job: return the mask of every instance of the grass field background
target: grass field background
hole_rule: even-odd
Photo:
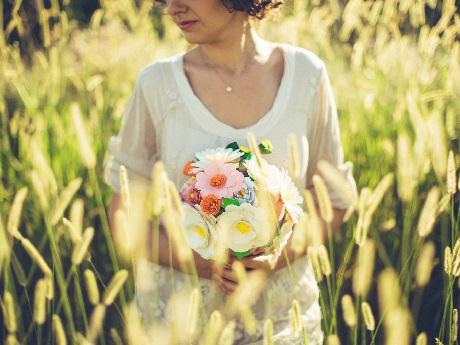
[[[458,323],[460,259],[459,207],[460,113],[460,17],[454,1],[403,1],[297,1],[283,4],[278,17],[256,24],[258,32],[267,39],[295,44],[311,50],[326,62],[338,108],[345,158],[353,163],[360,196],[342,229],[334,238],[333,250],[319,265],[324,330],[330,344],[405,344],[458,344]],[[122,114],[139,69],[147,63],[189,48],[174,23],[149,1],[103,1],[84,27],[71,18],[68,0],[63,5],[53,0],[48,7],[38,0],[41,48],[24,56],[19,44],[10,42],[11,35],[24,37],[27,24],[21,16],[21,1],[15,1],[8,22],[3,22],[0,43],[0,276],[1,315],[0,343],[11,344],[136,344],[144,344],[136,316],[126,307],[133,296],[133,271],[129,260],[116,254],[110,236],[107,215],[110,190],[101,177],[109,137],[119,130]],[[208,325],[223,344],[231,343],[231,321],[222,316],[222,325]],[[435,9],[440,17],[427,23],[426,14]],[[270,341],[270,321],[266,325],[266,342]],[[190,341],[198,341],[199,335],[191,332]],[[333,264],[334,272],[328,273],[327,261]]]

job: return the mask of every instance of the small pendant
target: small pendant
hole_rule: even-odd
[[[233,90],[231,86],[226,86],[226,90],[225,88],[226,92],[232,92],[232,90]]]

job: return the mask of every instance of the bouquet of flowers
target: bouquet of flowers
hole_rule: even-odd
[[[209,149],[196,153],[194,159],[184,164],[183,173],[189,177],[180,190],[180,194],[184,210],[183,224],[189,246],[207,260],[214,254],[218,241],[234,252],[236,257],[241,258],[250,253],[252,249],[284,245],[292,230],[293,225],[297,223],[303,211],[300,206],[303,200],[293,182],[286,171],[268,163],[265,159],[256,159],[254,154],[246,147],[234,142],[224,147]],[[269,221],[269,216],[266,208],[262,207],[256,194],[261,185],[273,197],[277,219],[276,225]],[[257,146],[261,154],[271,154],[272,146],[269,141],[263,141]]]

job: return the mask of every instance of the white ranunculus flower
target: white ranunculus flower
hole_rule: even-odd
[[[199,211],[188,204],[183,203],[183,208],[184,209],[183,224],[187,241],[190,247],[201,255],[203,258],[208,259],[213,255],[216,236],[216,222],[214,217],[203,216]]]
[[[204,169],[209,163],[214,162],[230,163],[236,160],[244,154],[243,152],[234,150],[230,148],[224,148],[220,147],[218,148],[210,149],[206,149],[202,151],[194,154],[198,161],[193,163],[192,164],[192,172],[196,173]]]
[[[248,203],[245,203],[239,206],[233,205],[226,206],[224,213],[218,217],[217,224],[217,231],[219,235],[219,239],[223,242],[225,246],[236,252],[244,252],[250,249],[267,245],[273,238],[275,230],[271,228],[265,209],[255,207]]]

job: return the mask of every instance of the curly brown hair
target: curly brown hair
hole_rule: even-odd
[[[246,12],[250,16],[260,19],[265,18],[270,11],[279,7],[285,0],[221,0],[225,7],[231,12],[235,11],[239,11]],[[165,5],[166,0],[152,0],[156,3]]]
[[[223,4],[230,10],[228,11],[234,11],[234,10],[246,12],[249,15],[258,19],[264,19],[268,12],[279,7],[283,2],[283,0],[222,0]]]

